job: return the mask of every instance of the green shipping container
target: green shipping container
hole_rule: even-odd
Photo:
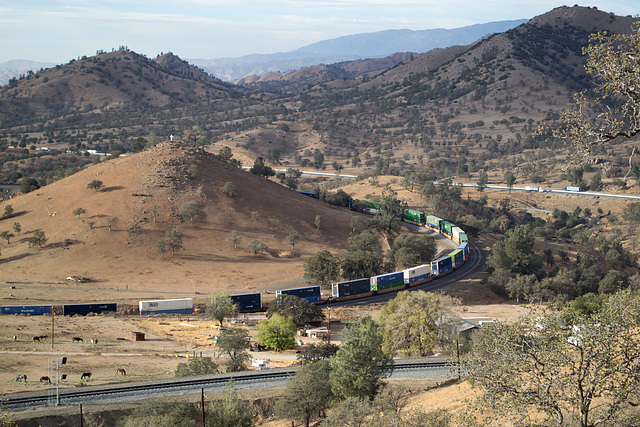
[[[453,265],[457,265],[463,258],[463,252],[461,249],[457,249],[449,254],[449,256],[451,256]]]
[[[468,238],[466,234],[462,234],[458,237],[460,237],[460,243],[467,242],[468,242]]]
[[[440,229],[449,234],[452,234],[452,228],[456,225],[451,223],[447,221],[442,220],[440,224]]]
[[[409,209],[405,209],[404,211],[404,215],[403,216],[406,221],[408,221],[421,224],[425,223],[426,217],[424,213],[422,212]]]

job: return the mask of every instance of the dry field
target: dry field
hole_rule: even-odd
[[[176,316],[142,318],[138,316],[58,316],[54,316],[55,340],[53,349],[50,342],[52,322],[51,316],[2,316],[0,324],[0,383],[3,394],[26,392],[45,392],[50,386],[39,382],[40,376],[52,376],[47,367],[63,355],[68,356],[68,362],[61,371],[69,375],[62,385],[62,389],[93,385],[120,384],[128,382],[172,377],[177,364],[187,362],[186,355],[214,356],[215,348],[212,337],[218,332],[213,321],[195,315],[181,318]],[[455,410],[463,400],[446,398],[447,390],[452,390],[455,396],[459,396],[458,386],[430,390],[436,382],[395,379],[391,382],[412,389],[412,395],[407,407],[428,410],[454,402],[450,409]],[[527,307],[505,303],[484,305],[470,305],[463,317],[489,317],[502,320],[513,320],[527,311]],[[352,320],[361,315],[367,314],[378,315],[381,305],[375,305],[358,310],[350,308],[332,310],[332,319]],[[279,353],[251,353],[255,358],[270,358],[272,368],[295,364],[295,350]],[[77,408],[51,408],[12,414],[16,420],[54,414],[75,413]],[[250,335],[255,336],[257,323],[263,315],[252,315],[247,318],[240,317],[234,326],[249,328]],[[274,389],[242,393],[244,398],[253,399],[276,395],[282,390]],[[145,341],[132,341],[131,331],[145,332]],[[85,372],[92,372],[91,381],[80,381],[80,375]],[[27,383],[14,381],[17,374],[27,374]],[[49,335],[46,341],[32,342],[32,336]],[[88,406],[85,410],[85,414],[108,409]],[[271,426],[285,426],[282,422],[266,421],[260,425]],[[115,374],[118,367],[126,370],[127,376]],[[72,337],[83,337],[83,343],[72,343]],[[92,346],[88,340],[98,338],[98,343]],[[303,342],[308,343],[315,341],[305,337]]]

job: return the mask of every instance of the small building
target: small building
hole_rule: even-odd
[[[314,339],[323,339],[328,337],[328,329],[325,327],[321,327],[319,328],[309,329],[305,330],[305,335]]]
[[[252,359],[252,367],[255,367],[259,369],[259,370],[264,369],[269,367],[269,359]]]
[[[131,334],[131,339],[135,341],[144,341],[145,339],[145,333],[136,331],[133,331]]]

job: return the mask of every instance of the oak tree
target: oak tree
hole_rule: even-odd
[[[571,307],[558,311],[548,309],[539,314],[534,312],[512,323],[498,322],[484,326],[474,334],[472,341],[473,351],[464,358],[464,371],[472,386],[483,392],[479,402],[480,408],[492,408],[518,424],[527,425],[537,424],[542,414],[559,425],[564,425],[568,417],[570,423],[586,427],[598,425],[617,425],[618,418],[625,416],[625,411],[637,404],[637,392],[640,382],[640,295],[627,289],[609,296],[596,311],[575,310]],[[501,425],[508,421],[501,418]]]
[[[346,331],[345,338],[335,356],[331,359],[333,368],[330,374],[330,381],[333,394],[340,398],[345,398],[351,396],[372,400],[382,385],[382,379],[387,377],[391,372],[393,361],[392,357],[384,352],[382,348],[383,336],[378,323],[369,316],[361,317],[352,327]]]
[[[209,301],[207,305],[207,313],[211,319],[216,320],[219,322],[220,327],[222,327],[225,318],[233,317],[238,314],[238,308],[228,293],[224,292],[213,294],[209,297]]]

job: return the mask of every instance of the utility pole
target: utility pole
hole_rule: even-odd
[[[60,399],[59,388],[60,380],[62,380],[66,379],[67,374],[60,374],[60,367],[61,365],[65,365],[67,362],[67,357],[63,356],[61,358],[57,359],[55,363],[55,367],[51,368],[51,369],[56,371],[56,405],[57,407],[60,403]]]
[[[202,427],[204,427],[206,426],[205,415],[205,411],[204,392],[204,388],[201,388],[201,401],[202,419]]]
[[[327,342],[330,343],[331,335],[331,307],[328,307],[328,327]]]
[[[55,332],[54,323],[54,313],[53,308],[52,306],[51,315],[51,321],[52,319],[51,327],[51,347],[53,350],[54,346],[54,330]]]

